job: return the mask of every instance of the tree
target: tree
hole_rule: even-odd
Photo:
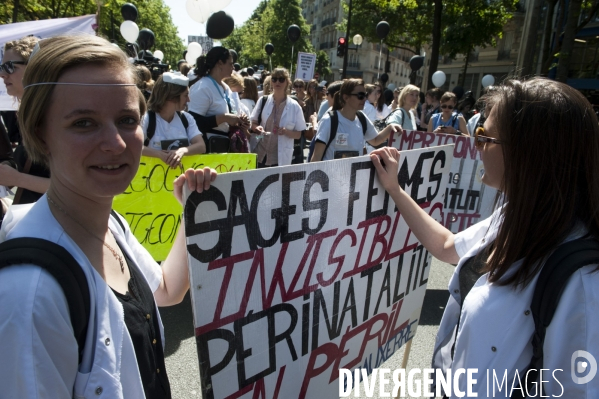
[[[330,61],[326,52],[322,50],[320,50],[317,54],[316,64],[315,67],[315,71],[319,73],[321,75],[320,76],[324,77],[328,76],[332,74],[332,71],[330,67]]]
[[[309,27],[302,16],[299,0],[263,0],[247,22],[240,26],[235,28],[233,34],[223,41],[223,45],[236,50],[239,56],[239,61],[241,65],[268,64],[268,56],[263,48],[268,43],[273,43],[275,50],[271,58],[273,67],[282,66],[288,69],[292,62],[295,64],[298,51],[309,52],[315,52],[309,40]],[[298,25],[302,33],[299,39],[294,45],[293,61],[291,58],[292,44],[287,37],[287,28],[293,24]]]
[[[13,22],[13,15],[16,14],[16,21],[20,22],[56,18],[60,18],[87,15],[97,13],[98,5],[92,0],[32,0],[22,1],[14,0],[14,2],[0,2],[0,24],[5,24]],[[182,40],[178,36],[177,29],[170,16],[170,9],[164,4],[163,0],[143,0],[135,3],[140,15],[136,22],[140,28],[150,28],[154,33],[156,38],[154,49],[160,49],[165,55],[165,59],[174,64],[178,59],[182,58],[184,47]],[[115,41],[124,49],[125,43],[119,32],[119,27],[122,22],[120,11],[121,6],[127,1],[124,0],[110,0],[100,8],[99,28],[98,35],[112,40],[111,10],[114,16]]]
[[[491,2],[484,0],[455,0],[445,4],[443,16],[445,28],[441,45],[441,50],[451,58],[455,60],[458,54],[465,54],[464,66],[459,83],[460,87],[464,85],[467,70],[471,55],[476,47],[485,47],[489,45],[496,45],[496,38],[500,36],[506,23],[511,17],[511,12],[517,4],[514,0],[498,0]]]

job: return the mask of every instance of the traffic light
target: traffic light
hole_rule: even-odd
[[[338,40],[337,45],[337,56],[340,57],[344,57],[346,51],[346,47],[347,43],[345,38],[344,37],[340,37]]]

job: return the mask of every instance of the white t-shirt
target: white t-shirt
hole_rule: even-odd
[[[378,119],[377,116],[377,111],[375,107],[367,100],[365,103],[364,107],[363,112],[368,118],[371,122],[373,122]]]
[[[370,120],[366,117],[367,129],[364,135],[358,115],[351,121],[342,116],[340,112],[336,110],[339,122],[335,137],[326,151],[322,160],[332,160],[336,151],[358,151],[359,155],[362,155],[365,142],[376,138],[378,134],[374,126]],[[326,145],[329,141],[331,121],[328,112],[322,119],[319,124],[316,139]]]
[[[385,118],[389,115],[391,111],[389,107],[385,104],[383,104],[382,111],[379,111],[378,108],[375,107],[376,113],[376,120],[381,119],[381,120]]]
[[[191,86],[189,95],[191,100],[188,104],[188,110],[203,116],[212,116],[230,113],[226,99],[226,95],[230,100],[232,109],[232,113],[236,113],[232,92],[226,83],[222,82],[222,86],[216,83],[211,77],[207,76],[202,78],[197,82]],[[229,132],[229,125],[224,122],[214,129],[225,132]],[[223,92],[223,85],[225,89]]]
[[[388,124],[394,123],[400,125],[403,129],[408,130],[416,130],[417,128],[415,118],[411,111],[407,111],[401,108],[398,108],[392,112],[394,112],[392,116],[387,120]],[[410,117],[406,117],[407,114]]]
[[[193,116],[183,111],[181,112],[182,116],[186,118],[188,122],[187,132],[179,116],[176,113],[171,122],[168,122],[161,117],[157,112],[156,115],[156,128],[153,136],[148,145],[149,148],[161,150],[162,146],[161,142],[164,140],[168,140],[187,139],[190,144],[192,139],[197,136],[202,134],[199,129]],[[150,119],[147,113],[143,116],[142,127],[144,134],[144,139],[147,138],[147,131]]]
[[[245,105],[247,107],[251,114],[254,108],[256,103],[251,99],[246,98],[242,98],[241,101],[241,103]]]

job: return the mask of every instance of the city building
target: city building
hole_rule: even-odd
[[[396,49],[388,52],[387,46],[383,45],[382,52],[379,43],[369,43],[365,38],[360,46],[356,46],[352,41],[353,36],[361,33],[350,29],[350,44],[346,55],[348,59],[346,77],[358,77],[369,83],[377,82],[377,76],[384,74],[387,66],[389,79],[385,85],[395,87],[401,87],[409,84],[409,75],[411,71],[409,65],[410,58],[415,54],[409,51]],[[342,76],[343,58],[337,56],[337,42],[340,37],[345,37],[345,32],[337,30],[336,25],[341,23],[344,18],[343,4],[341,0],[302,0],[301,4],[303,17],[310,26],[310,39],[316,51],[322,50],[326,52],[330,60],[330,66],[333,76],[323,77],[327,81],[339,80]],[[418,85],[422,80],[423,72],[421,70],[417,77]]]

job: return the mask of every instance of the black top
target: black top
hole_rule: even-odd
[[[128,291],[124,295],[114,290],[113,291],[117,298],[121,303],[124,309],[125,323],[132,340],[145,393],[146,399],[158,399],[171,398],[170,385],[166,371],[164,354],[160,331],[153,294],[143,275],[123,251],[131,277],[128,283]]]
[[[478,279],[485,273],[481,271],[486,266],[487,260],[493,245],[491,244],[484,248],[481,252],[465,261],[460,270],[459,275],[459,283],[461,298],[460,308],[462,307],[466,297]]]
[[[21,143],[15,148],[14,157],[16,162],[18,170],[23,173],[25,168],[28,157],[27,153],[25,149]],[[28,173],[27,174],[40,177],[49,178],[50,176],[50,172],[48,168],[41,164],[32,163]],[[39,193],[25,189],[24,188],[20,199],[19,204],[26,204],[36,202],[44,193]]]

